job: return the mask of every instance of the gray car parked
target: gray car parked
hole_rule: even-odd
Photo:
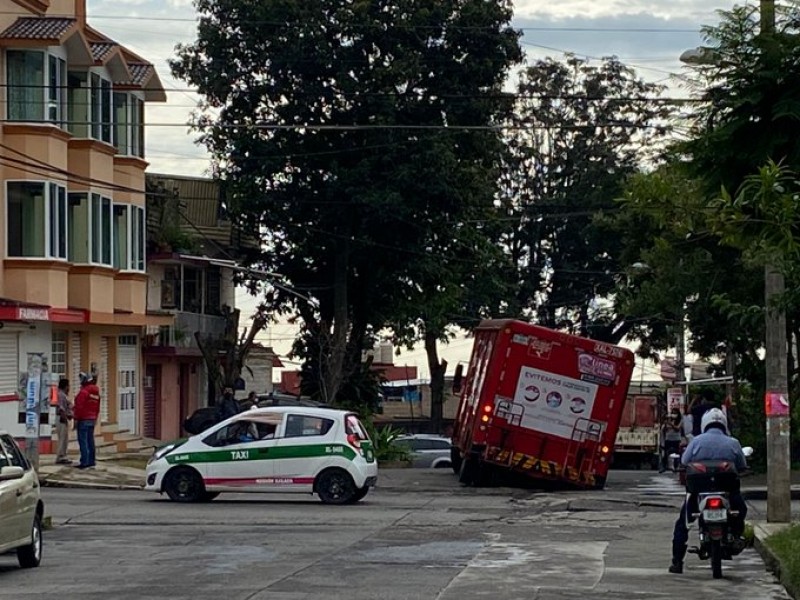
[[[406,448],[410,451],[412,459],[412,466],[420,468],[450,468],[451,464],[451,439],[440,436],[427,434],[415,434],[411,435],[400,436],[393,441],[393,443]]]

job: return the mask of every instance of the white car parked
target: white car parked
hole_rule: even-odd
[[[40,497],[40,487],[36,472],[12,437],[7,433],[0,431],[0,554],[16,551],[18,562],[22,568],[32,568],[40,565],[42,554],[42,521],[45,508]]]
[[[416,468],[451,468],[452,460],[452,441],[448,438],[430,434],[413,434],[396,437],[392,443],[400,447],[408,449],[411,455],[412,466]]]
[[[147,465],[145,489],[167,494],[172,501],[197,502],[213,500],[220,492],[282,492],[316,493],[323,503],[342,504],[356,502],[364,498],[377,479],[377,464],[372,444],[356,415],[345,411],[294,406],[277,406],[265,408],[253,408],[238,414],[186,440],[169,444],[156,450]]]

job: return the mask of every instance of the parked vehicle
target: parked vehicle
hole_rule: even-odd
[[[660,421],[658,413],[658,397],[654,395],[631,395],[627,396],[614,446],[615,457],[631,462],[647,465],[656,470],[659,465]]]
[[[745,546],[744,541],[733,533],[732,520],[739,515],[731,507],[729,495],[739,490],[739,474],[732,462],[725,461],[700,461],[687,464],[685,477],[687,493],[687,501],[692,494],[696,494],[698,512],[692,516],[698,519],[699,546],[690,548],[688,552],[696,554],[702,560],[710,560],[713,578],[717,579],[722,577],[722,560],[730,560],[743,551]],[[742,449],[746,457],[752,456],[753,448],[747,447]],[[689,518],[687,513],[687,528]],[[678,455],[672,454],[673,459]]]
[[[392,443],[408,449],[411,455],[412,466],[416,468],[451,468],[451,457],[452,443],[450,439],[441,436],[426,434],[414,434],[397,437]]]
[[[269,492],[317,494],[322,502],[332,504],[352,503],[363,499],[376,482],[378,469],[372,444],[363,426],[355,414],[345,411],[318,408],[277,406],[266,408],[253,408],[229,418],[196,436],[161,447],[154,452],[146,468],[146,490],[167,494],[171,500],[181,502],[211,501],[222,492]]]
[[[217,406],[209,406],[198,409],[184,421],[183,428],[189,435],[196,435],[208,429],[219,422]],[[273,393],[259,395],[256,403],[257,407],[278,406],[295,406],[326,407],[324,403],[316,402],[307,398],[286,394]],[[238,400],[241,411],[251,408],[252,403],[245,398]]]
[[[633,352],[623,348],[513,320],[483,321],[477,328],[469,369],[462,386],[461,400],[454,424],[452,465],[462,483],[480,485],[498,470],[515,471],[537,479],[549,480],[586,488],[602,488],[605,482],[634,363]]]
[[[18,561],[21,568],[31,568],[38,567],[41,561],[43,548],[42,525],[44,506],[40,494],[40,487],[36,472],[12,437],[7,433],[0,431],[0,554],[16,551]]]

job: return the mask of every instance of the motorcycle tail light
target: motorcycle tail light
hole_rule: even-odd
[[[717,497],[713,497],[708,499],[706,504],[707,508],[712,509],[719,509],[723,507],[723,502],[721,498]]]

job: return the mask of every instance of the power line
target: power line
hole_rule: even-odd
[[[614,101],[682,104],[707,102],[703,99],[640,95],[634,96],[621,96],[574,94],[520,93],[514,92],[472,93],[431,93],[427,95],[423,93],[391,91],[382,92],[338,91],[331,88],[332,94],[331,99],[344,98],[386,98],[432,100],[470,100],[474,99],[491,100],[552,100],[575,101]],[[12,90],[44,90],[59,89],[71,91],[79,90],[88,92],[92,88],[77,88],[66,85],[28,84],[18,84],[0,83],[0,89],[5,88]],[[200,96],[205,96],[198,88],[161,87],[166,92],[194,93]],[[147,105],[160,109],[174,107],[195,108],[203,101],[202,97],[190,105],[167,104],[162,106],[151,103]],[[69,106],[93,106],[97,104],[90,101],[70,101]],[[314,92],[294,91],[294,95],[319,98],[320,94]],[[572,51],[553,49],[563,54],[573,54]],[[77,124],[91,124],[93,121],[72,121]],[[669,71],[662,71],[673,75]]]
[[[209,129],[215,129],[250,131],[332,131],[336,132],[351,131],[379,131],[383,130],[408,131],[490,131],[571,130],[593,130],[604,127],[619,127],[633,129],[665,129],[664,125],[636,124],[625,121],[607,121],[596,123],[589,123],[582,125],[570,125],[562,124],[556,125],[528,124],[520,125],[498,124],[494,125],[456,124],[451,125],[445,124],[438,125],[426,124],[332,124],[318,123],[296,124],[244,123],[243,124],[219,123],[208,126]],[[172,122],[147,122],[143,127],[162,127],[166,128],[183,127],[193,127],[189,124]],[[8,123],[19,124],[17,120],[0,119],[0,123]],[[85,124],[85,122],[69,122],[61,122],[70,126]]]
[[[515,27],[511,24],[506,28],[518,31],[546,32],[597,33],[636,33],[699,34],[697,29],[658,27],[594,27],[562,26],[533,26]],[[407,30],[432,31],[450,30],[459,31],[494,31],[499,28],[494,25],[460,25],[447,22],[433,25],[369,22],[356,23],[346,22],[343,27],[385,30],[389,28]],[[219,19],[209,19],[205,14],[192,17],[173,17],[130,15],[90,14],[90,20],[179,23],[199,23],[201,19],[215,21]],[[284,20],[278,21],[254,19],[241,20],[248,25],[270,26],[286,29],[308,29],[308,23],[303,21],[292,22]],[[1,15],[31,16],[30,12],[18,11],[0,11]],[[75,18],[75,14],[61,14],[49,13],[47,17]]]

